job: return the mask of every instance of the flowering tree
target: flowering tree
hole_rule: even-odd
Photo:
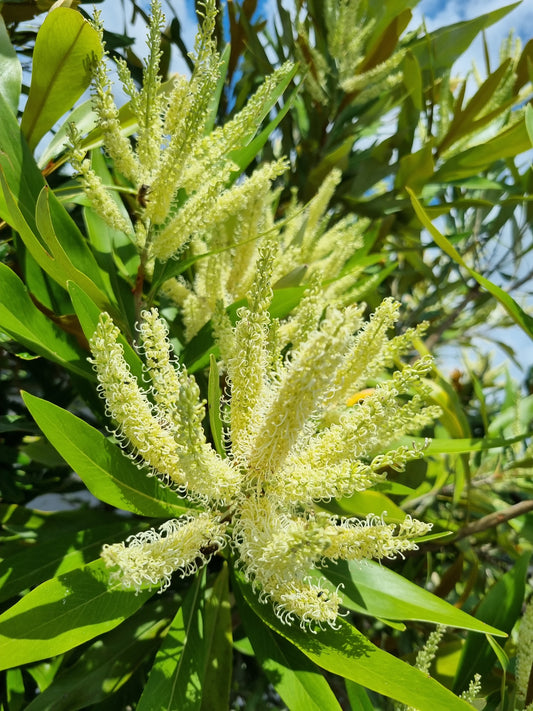
[[[16,498],[20,459],[10,470],[11,493],[2,512],[7,549],[1,565],[0,665],[6,672],[6,709],[104,708],[109,703],[145,709],[228,709],[249,703],[251,677],[241,679],[231,656],[254,657],[264,674],[260,701],[298,709],[370,708],[467,709],[476,695],[493,693],[490,680],[483,688],[479,673],[494,666],[484,634],[504,638],[518,617],[525,590],[525,554],[482,599],[480,614],[470,615],[409,579],[418,576],[423,545],[429,556],[444,535],[458,542],[472,533],[427,504],[449,481],[440,453],[450,455],[457,507],[471,483],[469,452],[508,452],[525,438],[523,431],[474,439],[455,391],[441,378],[427,344],[440,335],[443,326],[420,319],[428,304],[400,304],[389,281],[391,248],[378,245],[386,228],[394,232],[406,211],[430,232],[444,253],[505,307],[509,316],[531,334],[531,318],[500,288],[478,272],[433,225],[427,203],[447,192],[427,190],[434,171],[453,183],[448,147],[502,116],[505,108],[524,100],[526,79],[467,130],[460,101],[450,122],[444,120],[451,89],[436,69],[432,87],[441,89],[439,141],[414,152],[396,137],[401,155],[393,187],[384,172],[362,206],[351,167],[344,164],[357,136],[345,132],[352,119],[369,124],[396,107],[404,125],[414,91],[405,94],[405,70],[415,65],[423,78],[425,60],[411,34],[399,41],[406,18],[401,1],[380,26],[360,2],[309,4],[309,14],[285,40],[296,60],[281,62],[250,92],[249,56],[233,54],[244,36],[253,37],[244,8],[228,7],[233,46],[219,52],[215,0],[202,3],[189,77],[166,77],[162,65],[165,20],[158,0],[152,1],[142,82],[137,83],[124,58],[115,62],[128,102],[119,110],[114,100],[104,31],[97,12],[91,24],[70,6],[51,9],[37,35],[29,98],[18,122],[22,68],[2,26],[0,214],[13,233],[14,247],[7,241],[0,273],[0,328],[20,358],[23,347],[60,375],[52,390],[41,372],[21,396],[34,421],[8,413],[2,426],[38,437],[19,453],[59,477],[48,490],[67,489],[74,473],[99,503],[96,508],[49,514],[25,506],[33,497]],[[313,105],[337,142],[341,123],[349,115],[340,144],[315,151],[318,164],[301,186],[305,116]],[[437,624],[414,665],[387,650],[384,628],[405,631],[405,622]],[[439,682],[428,674],[446,629],[469,630],[452,673]],[[495,136],[505,158],[524,150],[531,116],[520,109]],[[395,197],[394,221],[376,222],[375,207]],[[90,83],[92,96],[56,126]],[[479,161],[464,140],[454,160]],[[67,161],[74,172],[53,183],[58,169]],[[291,118],[296,143],[289,146],[284,120]],[[522,687],[516,697],[523,708],[532,701]],[[504,587],[510,593],[505,605],[494,605]],[[438,48],[439,33],[419,40]],[[509,75],[503,72],[493,88],[509,85]],[[489,637],[505,668],[505,651]],[[226,101],[233,76],[236,101]],[[406,559],[402,574],[388,566]],[[54,125],[54,138],[36,148]],[[428,475],[416,484],[420,465]]]

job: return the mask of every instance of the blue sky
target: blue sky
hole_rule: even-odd
[[[424,18],[429,30],[462,21],[512,4],[498,0],[421,0],[413,10],[412,27],[419,26]],[[533,35],[533,13],[531,0],[524,0],[521,4],[500,21],[487,30],[487,36],[492,62],[496,66],[500,44],[512,29],[520,36],[524,45]],[[163,9],[168,19],[174,14],[168,9],[170,4],[178,16],[182,25],[184,38],[188,39],[188,45],[192,46],[196,29],[196,21],[194,13],[194,0],[162,0]],[[456,68],[458,74],[466,74],[471,68],[473,60],[481,71],[484,67],[483,54],[480,40],[458,61]],[[103,13],[104,21],[107,27],[122,31],[122,27],[117,25],[117,16],[123,17],[121,3],[111,0],[106,0],[98,6]],[[136,50],[142,54],[144,50],[144,26],[142,22],[138,22],[135,28],[129,28],[137,38]],[[275,14],[276,0],[259,0],[259,11],[269,18]],[[178,56],[174,58],[173,71],[184,71],[185,67]],[[294,0],[284,0],[283,4],[288,10],[294,6]],[[144,0],[140,5],[145,8],[149,8],[149,0]]]

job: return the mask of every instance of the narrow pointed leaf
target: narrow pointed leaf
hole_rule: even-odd
[[[359,631],[344,620],[339,619],[337,629],[317,629],[313,634],[308,630],[302,630],[297,623],[291,626],[285,625],[277,618],[270,604],[261,604],[252,590],[251,586],[245,582],[241,573],[236,572],[236,577],[242,593],[247,603],[258,616],[270,627],[294,645],[321,668],[333,673],[363,684],[365,687],[422,711],[471,711],[471,706],[434,680],[408,664],[376,647]]]
[[[118,583],[110,584],[108,572],[103,561],[97,560],[90,564],[49,580],[37,587],[0,616],[0,669],[7,669],[60,654],[114,628],[138,609],[155,591],[143,590],[139,592],[122,590]]]
[[[228,711],[233,667],[232,619],[229,595],[229,574],[227,564],[225,564],[217,577],[205,606],[204,625],[206,644],[206,663],[202,688],[203,692],[200,711]]]
[[[155,477],[149,477],[124,455],[123,451],[97,430],[67,411],[49,402],[40,399],[27,393],[23,393],[24,401],[39,426],[50,442],[84,482],[91,493],[102,501],[118,508],[151,517],[179,516],[188,510],[173,491],[162,486]]]
[[[263,671],[284,702],[291,711],[340,711],[341,707],[326,680],[313,663],[298,649],[263,623],[246,602],[242,598],[239,605],[241,618],[257,659]],[[239,588],[235,591],[238,595]]]
[[[206,655],[203,622],[205,571],[197,576],[183,601],[182,605],[172,623],[157,655],[137,707],[137,711],[168,711],[173,708],[182,711],[192,711],[200,708],[203,690],[203,679]]]
[[[523,553],[511,569],[500,578],[490,589],[477,608],[476,613],[477,618],[499,627],[509,634],[521,613],[525,592],[526,579],[531,553]],[[488,679],[490,671],[496,660],[496,655],[491,646],[486,639],[477,635],[469,634],[463,648],[454,683],[454,689],[459,692],[465,689],[476,672],[480,674]]]
[[[512,297],[495,284],[488,280],[482,275],[469,267],[448,239],[437,230],[425,212],[422,206],[413,193],[409,188],[405,188],[408,192],[416,214],[422,224],[430,233],[438,246],[452,259],[469,273],[479,284],[496,298],[506,310],[511,317],[529,336],[533,338],[533,317],[529,316],[518,304]],[[492,149],[495,149],[491,142]]]
[[[102,51],[97,31],[85,20],[79,12],[69,8],[56,8],[49,13],[38,32],[33,55],[33,64],[32,79],[27,103],[22,118],[21,129],[32,151],[39,141],[61,116],[69,110],[89,85],[91,79],[90,63],[95,58],[100,58]]]
[[[411,582],[402,576],[374,561],[354,562],[339,561],[321,570],[320,574],[326,577],[335,586],[343,585],[339,592],[346,606],[360,613],[377,617],[400,621],[417,620],[501,636],[505,636],[505,633],[466,613]]]
[[[21,89],[22,75],[22,68],[16,52],[11,43],[3,17],[0,15],[0,91],[15,116],[17,113]]]
[[[86,354],[66,332],[57,326],[38,309],[31,299],[25,286],[16,274],[4,264],[0,264],[0,328],[14,339],[35,353],[61,365],[70,371],[85,378],[93,377],[90,365],[86,362]]]

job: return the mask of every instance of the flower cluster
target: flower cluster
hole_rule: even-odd
[[[421,429],[438,415],[438,409],[427,404],[423,379],[432,366],[430,357],[402,364],[399,357],[409,351],[421,328],[390,338],[389,331],[398,318],[398,304],[387,298],[367,323],[362,320],[362,308],[350,306],[343,308],[327,305],[317,286],[311,287],[291,316],[281,323],[269,315],[274,246],[267,244],[261,250],[247,305],[240,309],[234,325],[221,305],[215,311],[214,330],[228,387],[221,404],[224,427],[225,456],[221,456],[207,440],[202,425],[204,406],[195,380],[173,356],[165,323],[154,309],[142,312],[138,349],[145,359],[145,384],[140,384],[127,364],[118,329],[104,313],[90,344],[100,389],[124,447],[142,465],[197,505],[187,517],[105,548],[102,555],[124,586],[138,589],[145,585],[167,587],[172,570],[186,576],[208,561],[211,555],[230,541],[229,551],[263,600],[271,600],[278,616],[287,623],[297,618],[302,626],[336,622],[341,597],[312,573],[327,560],[389,558],[416,547],[416,539],[429,531],[430,525],[408,518],[394,525],[371,515],[365,520],[335,517],[321,509],[319,503],[361,491],[384,479],[389,468],[401,470],[408,461],[423,455],[419,447],[394,444],[403,434]],[[388,376],[383,374],[396,365],[398,369]]]
[[[177,255],[197,235],[214,228],[233,205],[242,205],[249,178],[237,185],[234,181],[241,171],[231,155],[250,141],[269,109],[271,96],[280,83],[289,76],[293,66],[285,64],[268,77],[240,112],[224,125],[210,130],[215,117],[221,62],[213,37],[216,13],[216,0],[207,0],[198,6],[205,12],[192,55],[194,69],[190,79],[178,75],[163,83],[159,72],[161,37],[164,20],[159,0],[151,0],[152,15],[148,39],[149,55],[146,61],[142,88],[138,91],[124,61],[118,60],[119,76],[124,89],[131,99],[127,108],[131,112],[133,128],[137,134],[134,147],[127,136],[113,96],[102,39],[103,59],[94,64],[93,105],[106,154],[113,160],[116,170],[129,185],[128,191],[137,196],[133,222],[112,196],[85,156],[81,136],[71,127],[71,163],[80,176],[85,191],[94,209],[112,227],[128,234],[135,243],[149,271],[154,259],[165,261]],[[283,160],[263,169],[259,182],[272,181],[287,168]]]

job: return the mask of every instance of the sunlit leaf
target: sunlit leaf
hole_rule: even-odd
[[[76,101],[89,85],[91,79],[90,62],[100,57],[102,52],[97,31],[85,20],[79,12],[69,8],[56,8],[48,14],[37,35],[33,56],[33,69],[30,90],[21,123],[21,128],[31,150],[54,124]]]

